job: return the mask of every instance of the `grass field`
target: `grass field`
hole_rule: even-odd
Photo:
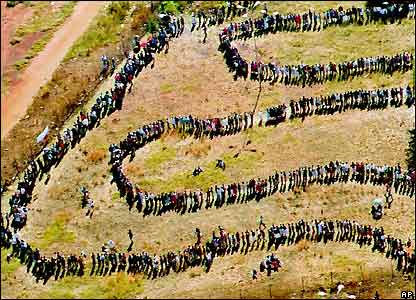
[[[60,165],[52,171],[49,185],[40,184],[34,189],[37,200],[32,203],[27,225],[20,235],[30,243],[38,243],[46,255],[58,250],[66,252],[95,251],[110,238],[122,249],[128,246],[128,228],[136,235],[133,251],[145,250],[155,252],[184,248],[194,240],[192,232],[198,226],[206,238],[219,224],[231,231],[253,228],[259,215],[263,215],[267,224],[291,222],[303,218],[307,220],[319,217],[332,218],[346,218],[384,227],[385,231],[403,239],[411,237],[414,243],[415,203],[407,197],[396,196],[394,205],[380,221],[374,221],[369,214],[371,200],[384,192],[383,188],[347,184],[328,187],[312,187],[298,196],[291,193],[274,195],[259,202],[183,215],[169,214],[144,219],[134,211],[130,212],[114,186],[110,185],[108,145],[119,142],[129,132],[148,122],[171,115],[191,114],[206,118],[251,110],[254,105],[258,86],[255,82],[233,81],[218,50],[217,29],[209,29],[208,44],[200,45],[201,33],[190,34],[188,27],[183,36],[171,43],[169,53],[158,55],[154,69],[145,70],[138,78],[131,94],[126,97],[122,111],[114,113],[64,157]],[[199,141],[174,135],[168,136],[136,152],[136,158],[131,162],[125,161],[124,168],[130,178],[144,188],[155,192],[203,188],[219,183],[239,181],[271,174],[272,169],[284,170],[336,160],[355,161],[370,161],[381,164],[404,163],[408,139],[407,130],[415,127],[415,107],[366,112],[355,111],[331,116],[315,116],[305,120],[285,123],[275,128],[256,128],[247,133],[252,143],[247,148],[257,152],[243,151],[237,159],[233,158],[245,139],[245,133],[212,140]],[[127,297],[150,298],[193,297],[216,298],[316,298],[318,287],[330,288],[332,282],[342,281],[346,287],[340,298],[346,298],[346,292],[365,298],[373,297],[376,290],[385,298],[398,297],[401,290],[415,290],[415,285],[391,269],[391,263],[381,255],[351,244],[330,244],[325,246],[305,243],[276,250],[284,265],[282,271],[269,278],[262,277],[256,282],[251,281],[249,273],[267,253],[260,252],[217,259],[208,275],[199,268],[152,281],[123,275],[106,278],[70,278],[57,282],[51,281],[45,286],[38,284],[20,266],[6,264],[2,251],[2,296],[7,297],[78,298]],[[320,33],[281,33],[257,39],[257,48],[263,49],[265,59],[273,55],[282,63],[337,61],[367,55],[391,54],[405,50],[414,51],[414,21],[406,21],[399,25],[372,25],[361,27],[332,28]],[[361,88],[392,87],[411,83],[413,72],[389,76],[373,74],[346,82],[333,82],[306,88],[278,86],[263,86],[259,109],[303,96],[312,96]],[[333,3],[274,3],[269,9],[283,11],[303,11],[311,6],[321,9],[333,7]],[[97,206],[93,219],[87,218],[80,206],[80,186],[86,186]],[[238,43],[245,55],[253,56],[254,41]],[[228,168],[223,172],[214,169],[215,160],[223,158]],[[207,170],[196,178],[189,176],[198,164]],[[2,212],[7,203],[8,197],[2,197]]]

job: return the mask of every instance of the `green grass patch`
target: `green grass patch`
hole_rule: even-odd
[[[174,89],[174,85],[169,83],[165,83],[160,85],[160,92],[163,93],[169,93],[173,91]]]
[[[200,189],[205,190],[211,186],[217,184],[221,184],[229,181],[228,176],[221,170],[215,167],[216,161],[211,162],[206,166],[201,166],[204,171],[200,175],[196,176],[192,176],[192,171],[184,172],[179,172],[173,175],[166,180],[159,178],[153,178],[147,177],[139,180],[139,186],[146,190],[150,190],[156,192],[161,192],[182,191],[185,189],[189,189],[193,190]]]
[[[51,31],[63,23],[67,17],[69,17],[72,13],[76,4],[76,1],[69,1],[64,4],[58,11],[52,12],[51,11],[50,5],[49,1],[36,1],[34,4],[34,13],[32,19],[27,23],[20,26],[16,29],[15,36],[18,37],[23,37],[30,33]]]
[[[66,61],[73,58],[89,56],[91,51],[111,44],[117,42],[120,38],[121,30],[121,26],[128,14],[130,7],[130,2],[121,2],[112,2],[103,12],[96,16],[89,28],[74,44],[68,52],[64,59]]]
[[[25,56],[26,59],[31,59],[37,55],[40,51],[42,51],[47,44],[51,39],[53,37],[53,33],[52,32],[48,32],[34,43],[29,51]]]
[[[113,193],[111,198],[113,202],[119,199],[120,199],[120,194],[117,190],[117,192]]]
[[[224,155],[222,159],[225,163],[227,169],[231,169],[241,175],[246,176],[251,176],[253,173],[253,169],[260,163],[261,165],[263,155],[260,151],[253,152],[249,150],[256,150],[256,146],[252,144],[245,147],[243,152],[242,150],[236,158],[234,153],[228,153]]]
[[[247,130],[248,138],[247,136],[247,141],[251,141],[253,145],[254,144],[263,144],[261,143],[267,142],[267,140],[270,134],[274,131],[275,131],[275,128],[271,127],[254,127]],[[248,149],[252,146],[248,145]]]
[[[8,253],[11,252],[11,248],[9,252],[8,250],[2,249],[1,254],[1,280],[4,281],[12,278],[15,272],[21,265],[18,259],[14,258],[12,259],[10,263],[7,263],[6,258]]]
[[[70,243],[74,242],[76,237],[75,233],[66,229],[66,224],[70,219],[72,217],[64,212],[60,212],[53,219],[52,223],[47,226],[41,239],[35,241],[34,246],[43,249],[55,243]]]
[[[29,63],[29,60],[25,58],[24,58],[22,59],[21,59],[15,62],[14,66],[17,71],[24,70],[22,69],[26,68]]]
[[[165,146],[158,141],[157,143],[159,144],[160,150],[158,151],[153,152],[149,157],[145,159],[144,164],[146,170],[150,172],[152,172],[156,171],[165,163],[169,161],[174,159],[176,156],[176,149],[172,147],[168,146]]]
[[[40,52],[41,52],[50,40],[52,38],[53,34],[52,32],[48,32],[35,42],[26,54],[24,58],[19,60],[15,62],[14,66],[17,71],[21,71],[29,65],[31,59],[33,59]]]
[[[289,132],[285,132],[282,138],[282,144],[288,144],[295,145],[299,144],[299,140],[295,137]]]
[[[132,298],[140,294],[144,291],[143,283],[142,279],[130,276],[125,273],[118,273],[111,276],[105,277],[94,277],[84,276],[83,278],[71,277],[66,277],[52,285],[50,289],[40,294],[40,298],[57,299],[71,299],[75,298],[88,299],[121,299]]]

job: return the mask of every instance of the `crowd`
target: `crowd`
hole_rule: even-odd
[[[221,35],[219,50],[223,52],[226,63],[230,71],[234,73],[234,81],[241,77],[246,80],[249,76],[250,80],[259,81],[269,81],[271,85],[277,82],[287,85],[295,85],[305,87],[306,85],[321,84],[327,81],[337,80],[342,81],[350,79],[355,77],[377,72],[391,75],[395,72],[400,71],[405,72],[413,68],[413,54],[406,52],[400,53],[393,56],[386,56],[364,57],[353,60],[336,63],[332,62],[326,63],[290,65],[279,65],[274,62],[264,63],[260,61],[253,61],[249,64],[239,53],[237,48],[232,45],[227,35]]]
[[[42,154],[35,160],[31,160],[23,175],[23,179],[18,182],[18,186],[16,191],[9,200],[10,210],[7,218],[12,217],[11,226],[17,230],[21,229],[26,223],[28,210],[27,205],[31,200],[34,187],[37,179],[42,180],[44,174],[48,174],[52,167],[58,165],[66,153],[84,138],[86,133],[99,125],[101,120],[108,116],[117,110],[121,110],[124,97],[128,86],[132,87],[133,83],[133,78],[138,76],[139,73],[150,64],[154,64],[155,57],[155,53],[159,52],[166,47],[169,39],[175,37],[183,31],[183,24],[178,26],[177,20],[173,17],[161,22],[159,30],[135,48],[135,54],[131,53],[122,69],[115,76],[115,82],[113,88],[99,96],[89,112],[85,113],[81,111],[74,124],[71,128],[66,128],[62,134],[58,134],[57,139],[50,147],[46,147],[42,150]],[[92,217],[94,202],[90,199],[84,202],[88,209],[87,214]],[[48,178],[45,183],[49,180],[49,175]]]
[[[205,191],[183,192],[173,192],[156,195],[133,185],[123,172],[122,161],[129,155],[134,156],[135,151],[170,130],[175,130],[196,137],[206,136],[212,137],[235,134],[248,128],[282,122],[291,118],[304,118],[310,115],[330,114],[351,109],[381,109],[389,106],[414,105],[414,91],[409,87],[349,92],[323,97],[305,98],[268,109],[258,115],[251,112],[230,115],[224,118],[200,119],[190,116],[173,117],[156,121],[130,133],[120,144],[110,146],[112,181],[116,183],[122,197],[126,197],[130,210],[134,206],[145,215],[155,214],[160,215],[169,211],[182,213],[237,203],[260,199],[277,192],[291,191],[314,184],[354,183],[391,186],[395,192],[413,197],[415,190],[415,170],[403,170],[400,165],[393,167],[363,163],[331,162],[326,165],[309,166],[290,171],[276,172],[267,178],[254,178],[246,182],[218,185]],[[10,210],[4,218],[1,214],[1,246],[12,250],[7,259],[17,258],[37,280],[45,283],[52,277],[58,279],[70,275],[84,276],[88,256],[84,253],[66,256],[58,252],[47,258],[20,238],[18,231],[26,224],[28,208],[36,181],[60,163],[65,154],[85,136],[87,131],[99,125],[101,120],[115,111],[121,109],[126,91],[131,90],[134,78],[147,66],[154,65],[156,53],[169,50],[169,39],[180,36],[184,28],[184,20],[171,17],[143,44],[136,37],[133,41],[134,53],[129,55],[126,63],[116,75],[113,88],[101,95],[88,113],[81,112],[72,128],[65,129],[52,146],[44,148],[41,157],[31,161],[9,202]],[[387,257],[397,260],[397,269],[407,273],[414,272],[415,254],[406,251],[406,245],[410,248],[409,244],[385,235],[383,229],[374,228],[347,221],[336,221],[336,229],[332,221],[316,221],[308,223],[302,220],[298,223],[269,227],[267,239],[265,228],[233,234],[229,234],[219,225],[219,236],[213,231],[212,238],[203,245],[199,229],[196,243],[177,253],[171,252],[158,256],[143,252],[136,254],[120,253],[105,247],[101,252],[91,254],[91,274],[104,275],[114,272],[145,273],[150,278],[167,275],[170,271],[179,272],[191,267],[203,265],[208,273],[215,257],[262,248],[267,243],[268,250],[274,245],[276,249],[287,241],[288,245],[305,238],[314,241],[351,241],[361,245],[372,244],[374,250],[386,253]],[[258,80],[283,81],[287,84],[310,84],[336,78],[346,79],[363,73],[376,71],[390,73],[399,70],[405,71],[412,68],[413,54],[405,53],[390,57],[367,58],[348,63],[313,66],[286,66],[282,69],[273,64],[251,63],[251,79]],[[248,64],[240,58],[236,49],[231,47],[231,40],[247,30],[236,26],[221,33],[221,48],[226,54],[227,63],[242,77],[239,65],[242,60],[248,78]],[[220,9],[210,16],[200,15],[198,28],[223,23],[225,19],[243,14],[252,5],[252,1],[242,1],[242,8],[229,0],[228,10]],[[407,14],[405,6],[394,4],[392,10],[378,10],[366,12],[366,22],[385,20],[394,21]],[[338,21],[344,10],[322,15],[322,28]],[[84,189],[82,205],[88,207],[87,215],[92,217],[94,204]],[[257,20],[254,27],[260,32],[268,30],[269,19],[261,25]],[[302,18],[304,30],[310,30],[312,17]],[[361,18],[361,11],[348,16],[359,24]],[[276,28],[285,28],[291,21],[274,22]],[[409,10],[414,17],[414,6],[408,5]],[[218,164],[220,168],[225,169],[225,164]]]
[[[379,7],[357,8],[353,7],[345,10],[341,7],[337,9],[330,9],[322,14],[310,11],[303,14],[295,14],[281,15],[277,13],[271,14],[264,13],[262,17],[254,20],[250,18],[240,23],[231,23],[219,33],[220,44],[219,49],[224,55],[225,60],[231,72],[235,72],[234,77],[235,81],[241,77],[245,80],[250,76],[251,80],[271,81],[271,84],[278,82],[288,85],[309,85],[322,83],[329,80],[344,80],[369,73],[376,72],[391,74],[399,70],[407,71],[412,68],[413,54],[405,52],[392,56],[363,57],[350,61],[346,61],[338,63],[330,62],[326,64],[319,64],[279,65],[274,62],[253,61],[249,63],[239,54],[238,49],[230,43],[236,39],[247,39],[252,37],[280,31],[312,31],[323,29],[331,25],[356,23],[367,24],[380,21],[393,23],[409,17],[415,18],[415,5],[411,3],[401,4],[392,3]]]
[[[191,33],[195,30],[199,30],[204,28],[223,24],[227,20],[231,20],[236,17],[240,17],[246,14],[249,10],[253,8],[255,4],[255,1],[227,1],[218,8],[214,7],[207,10],[209,11],[200,10],[192,13],[191,18]]]
[[[198,138],[202,136],[214,137],[234,134],[255,126],[270,126],[294,118],[305,118],[312,115],[326,115],[353,109],[370,110],[390,107],[399,107],[406,104],[409,108],[414,105],[414,90],[408,85],[406,88],[401,87],[371,90],[363,90],[351,91],[324,96],[308,98],[304,97],[297,101],[290,101],[290,105],[273,106],[255,116],[252,112],[240,114],[235,113],[224,118],[204,119],[188,116],[172,117],[145,125],[137,130],[129,133],[126,139],[122,140],[119,145],[113,144],[109,147],[112,178],[111,183],[116,183],[121,197],[125,197],[130,210],[135,206],[144,216],[152,214],[159,215],[169,211],[176,211],[177,213],[194,212],[203,208],[220,207],[224,205],[254,198],[259,199],[277,191],[283,192],[299,187],[305,189],[307,185],[314,183],[327,184],[354,181],[367,184],[386,184],[393,185],[396,192],[413,197],[415,186],[415,170],[403,171],[401,167],[376,166],[369,163],[362,163],[332,162],[325,166],[312,166],[286,172],[278,172],[267,179],[252,179],[247,182],[227,184],[212,187],[207,191],[180,192],[174,191],[157,195],[143,190],[131,182],[123,171],[122,162],[129,155],[133,158],[136,150],[157,139],[170,130],[177,130],[181,133]],[[194,170],[194,177],[204,171],[200,167]],[[222,161],[221,168],[226,168]]]
[[[57,280],[66,276],[84,276],[88,260],[91,268],[90,276],[97,275],[102,276],[109,275],[115,272],[126,272],[130,274],[144,274],[150,279],[168,275],[172,272],[182,272],[195,267],[202,266],[208,273],[215,258],[235,254],[246,254],[252,251],[275,248],[275,250],[285,245],[289,246],[304,240],[319,243],[348,242],[356,244],[360,247],[371,246],[373,251],[380,252],[388,258],[396,261],[396,269],[404,274],[412,275],[415,271],[416,254],[410,239],[406,242],[385,233],[383,227],[378,228],[370,225],[363,225],[357,222],[348,220],[314,220],[309,222],[302,220],[294,223],[284,224],[272,224],[268,227],[263,223],[256,229],[239,231],[234,233],[229,233],[222,227],[218,225],[218,231],[213,231],[210,238],[203,242],[201,231],[196,228],[196,242],[177,252],[171,251],[164,254],[149,253],[145,251],[134,253],[117,252],[116,249],[103,246],[100,252],[92,253],[89,260],[87,254],[83,252],[79,255],[70,255],[66,256],[57,252],[51,257],[42,256],[38,248],[33,249],[5,226],[2,218],[1,229],[1,243],[2,247],[13,250],[7,257],[8,262],[13,258],[18,258],[22,264],[26,265],[27,273],[31,272],[38,282],[42,280],[44,284],[53,277]],[[266,270],[276,264],[277,260],[273,257],[270,261],[270,267],[265,263]]]
[[[179,192],[175,191],[167,193],[157,194],[136,188],[136,194],[133,193],[133,185],[129,182],[126,188],[119,191],[125,197],[130,209],[135,205],[137,210],[145,216],[152,214],[158,216],[171,211],[181,214],[198,211],[202,209],[219,208],[225,205],[242,204],[254,200],[258,201],[277,192],[282,193],[299,189],[305,190],[307,186],[315,184],[326,185],[351,182],[376,186],[392,185],[397,187],[396,191],[402,195],[406,195],[412,198],[415,192],[416,175],[414,170],[410,172],[402,169],[400,165],[394,167],[385,165],[381,166],[366,162],[354,162],[332,161],[325,165],[308,166],[288,171],[278,171],[266,178],[253,178],[245,182],[217,185],[210,187],[205,193],[200,190]]]
[[[327,28],[331,26],[354,24],[365,25],[377,22],[381,22],[385,24],[399,22],[403,19],[408,18],[415,18],[415,7],[414,3],[390,3],[386,5],[363,8],[353,6],[345,10],[341,5],[338,9],[332,8],[322,13],[309,10],[308,12],[302,13],[298,13],[280,14],[277,12],[270,14],[265,9],[262,17],[254,19],[250,17],[247,19],[238,23],[231,23],[223,29],[221,34],[226,36],[231,40],[241,39],[245,40],[256,36],[285,31],[319,31]]]
[[[273,253],[267,256],[266,257],[266,258],[261,261],[259,266],[260,272],[264,272],[266,269],[267,273],[267,276],[271,276],[272,271],[274,272],[278,272],[278,270],[281,266],[282,268],[282,263],[278,257]],[[254,269],[253,276],[257,273]]]

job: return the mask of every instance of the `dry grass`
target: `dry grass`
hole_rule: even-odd
[[[120,199],[115,186],[111,186],[107,160],[92,162],[82,152],[96,148],[107,149],[109,144],[116,143],[130,131],[148,122],[170,115],[193,114],[199,117],[210,117],[251,110],[257,94],[257,83],[243,81],[233,82],[217,49],[216,30],[209,29],[209,43],[204,47],[198,45],[199,33],[191,35],[186,31],[180,40],[172,42],[169,53],[159,55],[154,70],[145,70],[125,102],[122,112],[116,112],[91,133],[63,159],[59,167],[51,171],[51,180],[47,186],[39,184],[34,191],[39,199],[32,204],[28,224],[22,232],[23,238],[31,242],[49,227],[45,217],[65,209],[71,210],[71,217],[65,224],[65,230],[76,232],[78,241],[64,246],[64,253],[97,250],[105,240],[113,239],[121,250],[128,247],[127,230],[131,229],[137,238],[133,250],[144,250],[154,252],[173,250],[189,245],[194,239],[192,230],[199,226],[205,239],[219,223],[229,231],[254,228],[259,214],[263,215],[267,224],[292,222],[300,218],[311,219],[321,215],[326,218],[347,218],[384,227],[385,231],[403,238],[414,235],[415,203],[406,197],[396,197],[393,207],[381,221],[374,221],[368,213],[370,200],[383,193],[383,188],[352,185],[339,185],[328,187],[315,186],[300,194],[275,195],[259,202],[232,206],[181,216],[172,213],[159,217],[143,218],[134,211],[128,212],[127,205]],[[414,109],[400,108],[374,112],[353,112],[286,123],[275,128],[257,128],[250,131],[247,139],[253,142],[245,148],[257,151],[242,151],[237,160],[231,157],[240,150],[245,134],[204,141],[200,147],[194,140],[171,136],[137,151],[135,160],[125,163],[125,170],[132,180],[155,192],[166,190],[189,188],[193,190],[217,183],[239,181],[258,176],[267,176],[275,169],[288,169],[335,160],[367,160],[385,164],[404,163],[404,150],[407,145],[407,129],[414,127]],[[330,273],[334,274],[334,282],[341,280],[348,286],[347,291],[363,297],[371,297],[377,289],[383,297],[396,297],[401,289],[414,289],[414,283],[405,282],[399,274],[394,275],[395,286],[389,286],[390,275],[390,262],[379,254],[353,245],[333,244],[326,247],[314,244],[300,244],[293,247],[279,249],[277,253],[285,265],[281,272],[253,283],[248,276],[250,270],[257,267],[266,252],[258,252],[245,256],[226,257],[216,260],[210,273],[205,274],[198,268],[191,271],[144,283],[144,293],[133,292],[128,296],[176,298],[182,297],[249,298],[269,297],[269,285],[272,285],[272,297],[301,297],[301,278],[304,278],[305,292],[303,296],[313,298],[319,286],[329,287]],[[336,82],[310,88],[264,86],[260,106],[286,102],[290,99],[358,88],[371,88],[383,82],[386,86],[395,86],[411,82],[410,72],[390,77],[375,75],[340,83]],[[79,204],[81,186],[86,186],[95,202],[97,209],[92,220],[86,218]],[[19,295],[21,287],[33,288],[30,277],[17,271],[17,279],[12,287],[7,280],[7,295]],[[374,35],[361,35],[362,43],[371,43],[392,31],[403,37],[400,26],[377,26],[381,31]],[[50,292],[66,288],[52,281],[45,287],[34,286],[43,297],[55,296]],[[345,29],[333,29],[334,39],[322,39],[321,49],[331,49]],[[76,279],[68,279],[64,286],[70,286],[72,294],[85,287]],[[227,166],[225,172],[214,169],[215,160],[223,157]],[[207,171],[195,178],[188,176],[198,164]],[[276,43],[273,49],[286,54],[286,44]],[[398,52],[403,49],[394,42],[389,51]],[[299,38],[298,33],[284,37],[296,42]],[[171,154],[161,160],[158,156],[166,150]],[[163,91],[163,86],[175,86],[169,93]],[[55,250],[52,245],[44,253],[51,254]],[[359,292],[358,281],[365,283]],[[353,33],[345,39],[351,43]],[[349,50],[337,49],[347,55]],[[149,160],[151,168],[144,167]],[[360,264],[364,275],[361,279]],[[300,49],[307,50],[303,44]]]
[[[87,153],[87,159],[92,162],[95,163],[103,161],[103,160],[106,156],[106,151],[102,149],[94,149]]]
[[[124,26],[124,29],[120,29],[124,19],[120,19],[118,11],[116,17],[112,19],[104,13],[98,15],[84,35],[75,43],[74,47],[67,56],[67,60],[61,64],[54,73],[51,80],[47,84],[40,88],[39,93],[35,96],[32,104],[27,111],[29,118],[20,120],[17,124],[1,142],[1,151],[2,161],[1,176],[2,184],[12,178],[16,174],[16,169],[12,167],[14,162],[17,163],[17,168],[22,171],[26,164],[26,160],[40,151],[40,146],[35,143],[35,138],[47,125],[51,129],[50,133],[52,140],[61,127],[75,110],[80,109],[80,104],[85,104],[93,94],[99,84],[98,76],[99,70],[99,57],[104,52],[109,56],[113,56],[121,60],[123,56],[119,49],[120,45],[127,45],[126,37],[131,35],[131,30],[129,26]],[[103,32],[97,31],[97,27],[103,22],[112,26],[107,32],[112,35],[107,39]],[[82,52],[83,57],[77,58],[77,60],[68,60],[75,55],[70,53],[78,50]],[[113,37],[117,31],[117,40]],[[88,54],[83,52],[88,47]],[[118,38],[124,36],[122,41]]]
[[[364,26],[352,25],[341,28],[332,27],[327,29],[320,33],[319,40],[315,32],[301,32],[297,33],[285,32],[267,35],[256,40],[256,45],[258,49],[262,49],[263,53],[259,53],[262,61],[274,61],[279,64],[297,64],[302,63],[309,64],[333,62],[339,62],[354,59],[365,56],[392,55],[404,51],[415,52],[415,37],[409,34],[414,28],[414,21],[410,20],[406,20],[399,24],[372,26]],[[241,55],[246,59],[250,61],[256,57],[254,45],[252,41],[243,42],[239,40],[236,45]],[[371,46],[365,41],[371,41]],[[279,44],[278,48],[272,46]]]

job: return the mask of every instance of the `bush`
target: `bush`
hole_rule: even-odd
[[[64,62],[76,57],[84,57],[89,56],[91,51],[118,42],[120,37],[121,25],[126,17],[127,17],[130,6],[129,2],[112,2],[107,8],[106,14],[102,14],[97,16],[93,24],[89,28],[74,44],[68,52],[64,60]]]
[[[112,16],[110,17],[112,18],[119,21],[120,23],[124,20],[127,15],[128,10],[130,9],[130,5],[129,2],[122,1],[118,1],[116,2],[111,2],[109,6],[107,8],[107,13]]]
[[[148,18],[146,25],[146,32],[148,33],[152,33],[158,30],[158,26],[159,28],[158,21],[154,16],[150,16],[152,17]]]
[[[161,1],[159,9],[161,13],[170,13],[175,15],[178,14],[179,8],[179,4],[175,1]]]
[[[164,13],[170,13],[176,15],[183,12],[186,7],[190,5],[193,1],[161,1],[159,7],[159,12]]]
[[[150,8],[142,6],[137,8],[132,12],[131,25],[131,29],[136,32],[140,30],[145,23],[147,23],[148,20],[152,13],[151,12]]]
[[[23,3],[23,1],[7,1],[6,7],[13,7],[20,3]]]

